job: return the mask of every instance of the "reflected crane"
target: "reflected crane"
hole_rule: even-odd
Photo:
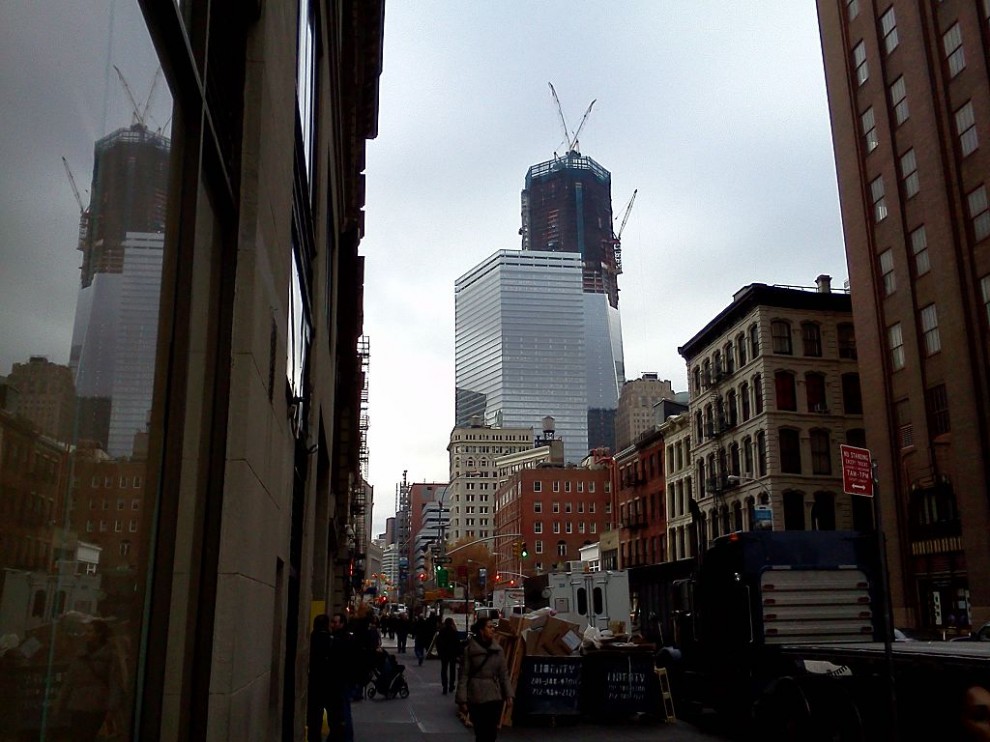
[[[154,93],[161,75],[161,67],[157,68],[147,96],[143,105],[139,105],[125,77],[117,65],[112,66],[116,72],[133,110],[134,122],[138,124],[143,128],[147,128],[148,110]]]
[[[80,221],[77,250],[84,250],[86,242],[88,238],[89,214],[89,209],[85,207],[79,190],[66,157],[62,156],[61,158],[75,199],[80,211]]]

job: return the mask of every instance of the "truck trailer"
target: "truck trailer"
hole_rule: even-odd
[[[756,531],[735,533],[716,539],[700,559],[630,569],[630,585],[644,633],[661,646],[656,661],[667,668],[681,715],[689,710],[714,709],[756,739],[847,740],[900,739],[966,739],[962,734],[963,698],[970,687],[990,688],[990,642],[892,642],[884,619],[887,606],[881,587],[878,541],[875,534],[845,531],[783,532]]]

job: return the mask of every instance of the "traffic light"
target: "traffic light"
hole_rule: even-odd
[[[420,582],[425,582],[427,578],[427,576],[425,572],[421,572],[418,574],[418,578]]]
[[[528,550],[525,542],[521,542],[520,553],[519,555],[522,560],[528,558]]]
[[[445,588],[449,587],[449,573],[447,569],[443,567],[437,568],[437,586],[440,588]]]
[[[522,545],[520,541],[515,541],[512,545],[512,555],[514,560],[518,561],[521,555],[521,551]]]

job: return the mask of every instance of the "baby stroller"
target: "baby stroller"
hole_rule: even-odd
[[[409,687],[404,675],[405,666],[397,662],[395,657],[382,650],[377,653],[376,662],[372,670],[372,674],[367,686],[366,696],[370,699],[378,695],[388,699],[398,696],[403,699],[409,696]]]

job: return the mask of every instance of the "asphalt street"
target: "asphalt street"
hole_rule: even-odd
[[[428,658],[421,667],[417,663],[410,640],[407,654],[396,655],[404,666],[411,694],[405,699],[366,699],[352,704],[355,735],[355,742],[389,742],[393,740],[405,742],[443,742],[447,740],[473,741],[473,731],[458,721],[453,694],[443,695],[438,660]],[[571,742],[629,742],[637,740],[673,740],[686,742],[724,740],[728,737],[707,733],[684,721],[665,722],[635,718],[601,725],[572,717],[541,718],[500,730],[499,742],[552,742],[556,740]],[[394,639],[383,642],[389,652],[395,653]]]

